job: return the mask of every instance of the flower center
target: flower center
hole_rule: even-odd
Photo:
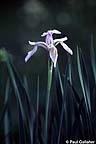
[[[55,53],[55,49],[53,48],[49,49],[51,50],[51,54],[54,55]]]
[[[51,33],[50,33],[46,36],[46,40],[45,40],[47,44],[50,48],[53,46],[53,38]]]

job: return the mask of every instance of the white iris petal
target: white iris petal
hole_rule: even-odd
[[[35,42],[28,41],[30,45],[35,45],[37,43]]]
[[[70,54],[73,55],[73,52],[72,51],[65,43],[61,42],[60,43],[65,50]]]
[[[61,32],[55,29],[51,31],[53,32],[51,33],[57,34],[61,34]]]
[[[47,35],[48,33],[55,34],[61,34],[61,32],[55,29],[53,30],[49,30],[46,32],[45,32],[41,35],[42,37]]]
[[[42,47],[46,49],[47,50],[48,50],[48,46],[45,42],[39,41],[41,42],[37,41],[39,42],[33,42],[29,41],[29,44],[32,45],[37,45],[38,47]]]
[[[56,45],[60,43],[61,42],[68,40],[68,38],[66,37],[58,39],[56,39],[54,41],[55,46]]]
[[[45,32],[41,35],[42,37],[47,35],[49,33]]]

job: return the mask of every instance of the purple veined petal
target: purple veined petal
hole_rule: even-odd
[[[61,42],[68,40],[68,38],[67,37],[63,37],[65,38],[55,39],[54,42],[55,46]]]
[[[56,29],[52,30],[52,33],[54,33],[54,34],[61,34],[61,32],[57,30]],[[50,31],[51,31],[51,30]]]
[[[54,64],[54,67],[56,67],[56,65],[58,57],[58,53],[56,48],[54,47],[50,49],[49,54],[49,55],[51,59]]]
[[[39,48],[39,46],[45,48],[47,50],[49,50],[49,46],[44,42],[36,42],[36,44]]]
[[[25,62],[27,62],[30,58],[37,50],[37,46],[33,46],[35,47],[30,51],[28,53],[26,57],[25,58]]]
[[[73,52],[65,43],[61,42],[60,43],[65,50],[70,54],[73,55]]]
[[[49,48],[53,47],[54,43],[53,39],[52,34],[48,34],[45,39],[45,41]]]
[[[44,42],[38,42],[40,41],[36,42],[33,42],[29,41],[29,44],[35,46],[33,45],[37,45],[39,48],[39,46],[45,48],[47,51],[49,49],[48,45]]]

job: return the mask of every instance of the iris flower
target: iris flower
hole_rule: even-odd
[[[62,38],[58,39],[53,39],[53,34],[61,34],[61,32],[57,30],[48,30],[48,31],[43,33],[43,34],[40,36],[45,37],[45,42],[40,41],[34,42],[29,41],[29,44],[33,46],[33,49],[32,50],[28,52],[27,56],[25,58],[25,62],[27,62],[33,54],[37,51],[38,47],[42,47],[49,52],[49,55],[51,59],[54,64],[54,67],[56,67],[57,60],[58,58],[58,54],[56,46],[59,44],[61,44],[64,49],[70,54],[73,55],[73,53],[71,49],[64,43],[67,39],[67,37]]]

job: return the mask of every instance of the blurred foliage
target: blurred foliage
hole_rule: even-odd
[[[6,51],[4,49],[0,49],[0,61],[2,62],[3,61],[7,61],[8,57]]]

